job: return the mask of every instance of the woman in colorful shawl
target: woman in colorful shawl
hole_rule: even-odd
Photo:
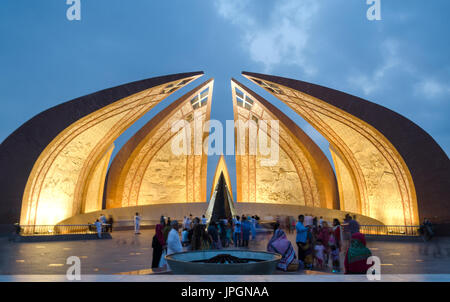
[[[269,242],[267,247],[267,251],[280,254],[282,258],[277,265],[277,268],[284,271],[288,270],[289,265],[297,263],[296,258],[295,251],[291,243],[287,238],[286,234],[283,230],[279,228],[279,224],[277,222],[274,227],[275,230],[273,235]]]
[[[366,274],[371,265],[367,264],[367,260],[372,254],[370,250],[366,246],[366,241],[364,235],[360,233],[354,233],[351,238],[350,248],[347,251],[344,263],[345,270],[345,274]]]
[[[159,265],[162,253],[164,248],[165,248],[166,242],[164,238],[162,230],[163,230],[163,225],[159,224],[157,224],[155,234],[152,241],[153,254],[152,261],[152,268],[157,268]]]

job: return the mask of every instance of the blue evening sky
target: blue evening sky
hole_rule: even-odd
[[[279,107],[303,128],[329,156],[328,144],[321,136],[284,104],[240,76],[242,70],[278,75],[320,84],[362,97],[391,109],[409,118],[431,134],[448,155],[450,148],[450,43],[449,26],[450,0],[382,0],[382,21],[367,21],[367,0],[244,0],[81,0],[81,21],[68,21],[66,17],[67,0],[0,0],[0,142],[29,119],[44,110],[71,99],[103,89],[133,81],[166,74],[201,70],[205,71],[205,76],[160,104],[118,139],[116,152],[124,142],[153,116],[171,102],[188,90],[211,77],[216,78],[211,118],[223,121],[233,118],[229,78],[235,77]],[[217,161],[217,157],[210,157],[208,187]],[[233,157],[226,157],[232,175],[235,170]]]

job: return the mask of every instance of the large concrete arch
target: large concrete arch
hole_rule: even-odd
[[[258,125],[260,131],[264,131],[261,123],[267,123],[267,133],[269,137],[272,132],[268,121],[274,120],[279,122],[279,161],[274,167],[264,167],[261,163],[261,154],[253,155],[249,151],[250,137],[248,127],[245,133],[240,133],[240,127],[235,128],[235,138],[245,137],[246,151],[243,155],[236,154],[237,202],[244,202],[289,204],[332,209],[339,209],[339,203],[336,179],[331,165],[323,152],[296,124],[283,113],[269,102],[233,78],[231,83],[233,100],[234,116],[235,121],[242,121],[246,123],[254,120]],[[239,144],[236,138],[236,152]]]
[[[203,131],[203,126],[210,117],[214,80],[210,79],[181,97],[155,116],[134,135],[123,147],[112,162],[108,175],[106,199],[106,208],[116,208],[157,204],[180,203],[206,202],[207,152],[196,152],[194,147],[196,143],[203,148],[203,142],[208,138],[208,133]],[[172,145],[179,135],[191,135],[185,142],[189,147],[189,154],[173,154]],[[180,133],[185,130],[181,127],[176,133],[172,132],[172,126],[181,120],[191,129],[190,133]],[[200,131],[199,136],[195,136],[195,131]]]
[[[340,195],[345,197],[341,202],[341,210],[347,210],[346,200],[352,203],[351,208],[364,215],[378,219],[386,224],[416,225],[424,218],[431,218],[436,222],[445,222],[450,220],[450,162],[447,155],[429,134],[408,119],[384,107],[345,93],[321,86],[292,79],[248,72],[243,72],[244,76],[263,88],[285,103],[318,130],[329,141],[340,185]]]
[[[56,106],[37,115],[25,123],[7,138],[0,146],[0,189],[2,193],[0,212],[0,220],[2,224],[12,224],[20,219],[20,224],[54,224],[82,211],[88,192],[93,192],[89,180],[96,181],[97,177],[91,177],[93,173],[101,174],[99,166],[103,165],[114,140],[135,121],[161,101],[175,91],[201,76],[204,72],[191,72],[151,78],[100,91]]]

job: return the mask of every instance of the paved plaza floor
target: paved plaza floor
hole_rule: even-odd
[[[119,231],[112,233],[112,239],[96,240],[32,243],[11,242],[5,237],[0,237],[0,281],[7,281],[33,279],[49,280],[53,279],[57,280],[64,278],[69,265],[65,263],[69,256],[78,256],[81,260],[81,274],[92,281],[101,279],[110,280],[141,280],[151,281],[155,278],[160,281],[167,279],[175,281],[180,278],[173,275],[143,276],[122,275],[116,276],[111,275],[132,271],[145,270],[151,268],[152,252],[151,243],[154,230],[142,230],[141,235],[134,235],[134,231]],[[382,265],[381,274],[393,280],[419,278],[423,275],[428,275],[427,279],[445,280],[450,281],[450,238],[436,238],[429,243],[419,242],[368,241],[368,246],[372,251],[374,255],[380,257]],[[282,275],[287,280],[332,280],[336,278],[343,281],[358,277],[351,277],[340,274],[332,274],[326,271],[305,271],[297,273],[284,273],[278,272],[272,276],[259,276],[263,282]],[[256,241],[251,241],[250,249],[265,250],[269,235],[263,235]],[[291,242],[295,242],[295,234],[287,234]],[[244,281],[250,277],[242,276],[237,279]],[[199,281],[208,278],[199,276]],[[405,275],[399,278],[398,274]],[[225,277],[215,276],[219,279]]]

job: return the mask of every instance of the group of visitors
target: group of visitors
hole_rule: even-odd
[[[295,239],[298,251],[296,256],[295,249],[279,222],[274,223],[274,229],[273,234],[267,245],[267,251],[280,254],[282,258],[278,264],[278,268],[285,271],[293,271],[302,267],[308,269],[316,268],[323,269],[330,267],[333,272],[340,272],[342,265],[346,274],[353,274],[366,273],[368,269],[367,258],[371,256],[371,251],[367,248],[364,235],[359,232],[360,225],[355,218],[347,214],[342,222],[336,218],[330,223],[321,217],[317,218],[310,215],[299,215],[295,227],[296,235]],[[232,246],[247,248],[250,240],[256,238],[256,233],[259,217],[242,215],[227,219],[213,220],[208,223],[204,215],[200,218],[188,215],[180,225],[176,219],[171,222],[170,217],[161,217],[160,222],[156,227],[155,234],[152,241],[153,253],[152,268],[167,266],[164,256],[184,251],[193,250],[221,249]],[[179,232],[179,226],[182,226],[181,239]],[[343,266],[341,261],[344,256]]]
[[[182,252],[183,248],[179,236],[179,223],[175,220],[171,221],[169,217],[166,221],[162,216],[160,223],[156,225],[155,234],[152,241],[153,255],[152,264],[152,268],[156,268],[165,266],[166,264],[164,257],[165,255],[169,255],[175,253]]]
[[[188,216],[185,216],[181,224],[182,230],[180,239],[178,230],[180,224],[176,221],[171,221],[169,217],[161,216],[160,223],[156,225],[155,234],[152,241],[153,253],[152,268],[162,267],[167,265],[163,256],[183,251],[184,250],[190,250],[194,251],[199,250],[220,249],[232,246],[239,247],[248,247],[250,238],[256,239],[256,228],[259,217],[242,215],[227,219],[212,220],[208,223],[204,214],[201,218],[197,217],[193,218],[192,213]]]
[[[102,213],[99,217],[95,222],[94,224],[88,223],[89,227],[89,228],[92,232],[92,226],[95,226],[97,232],[97,236],[100,240],[102,237],[102,233],[105,232],[112,232],[113,220],[113,219],[112,215],[109,215],[109,218],[105,218],[107,217]]]
[[[322,217],[318,218],[311,215],[299,215],[295,226],[296,232],[296,243],[298,250],[298,257],[295,257],[295,252],[291,243],[282,229],[279,222],[275,223],[273,235],[268,244],[267,250],[271,252],[275,252],[282,255],[282,259],[278,264],[278,268],[285,271],[296,270],[300,265],[308,269],[317,268],[322,269],[331,266],[333,272],[339,272],[341,268],[341,255],[345,250],[344,266],[346,274],[366,273],[369,267],[367,263],[367,258],[371,256],[371,252],[366,246],[366,242],[363,234],[359,233],[359,224],[355,218],[347,214],[342,224],[337,218],[333,219],[331,226]]]

